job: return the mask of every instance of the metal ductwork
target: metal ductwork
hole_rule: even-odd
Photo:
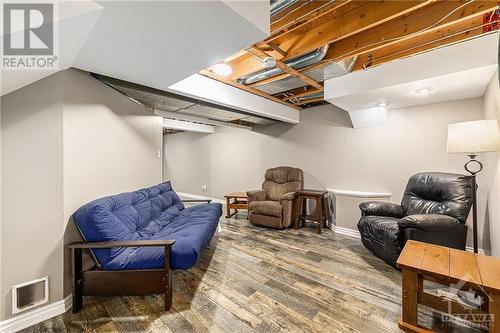
[[[298,0],[271,0],[270,3],[270,16],[273,17],[290,7],[294,4],[298,2]]]
[[[328,45],[324,46],[304,55],[293,58],[285,62],[286,65],[295,69],[299,69],[317,63],[322,60],[325,56],[328,49]],[[237,81],[242,84],[247,85],[254,83],[279,74],[283,73],[282,69],[276,68],[266,69],[243,77],[238,79]]]
[[[295,98],[297,100],[301,102],[302,102],[313,99],[321,98],[325,97],[324,96],[323,92],[317,92],[319,93],[315,93],[308,95]]]

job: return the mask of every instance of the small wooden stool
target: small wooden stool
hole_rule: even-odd
[[[304,225],[306,220],[316,222],[316,229],[318,234],[321,234],[323,223],[326,228],[326,209],[324,201],[328,192],[324,190],[308,190],[304,189],[296,192],[297,197],[295,202],[294,213],[295,218],[294,221],[294,229],[298,229],[300,221],[302,221],[302,225]],[[307,201],[309,199],[316,200],[316,216],[308,215],[305,214]]]

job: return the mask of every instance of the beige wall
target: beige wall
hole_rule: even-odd
[[[64,211],[65,243],[80,240],[71,218],[72,214],[85,203],[100,197],[146,187],[162,181],[162,158],[158,156],[162,149],[162,118],[151,116],[144,108],[80,71],[70,70],[64,72],[64,111],[63,115],[64,175]],[[71,292],[71,277],[70,252],[65,249],[65,273],[64,294],[68,296]]]
[[[11,316],[11,286],[49,275],[50,281],[50,303],[62,299],[63,295],[61,286],[63,282],[62,270],[63,250],[62,246],[63,226],[62,222],[63,198],[62,103],[62,75],[54,75],[1,98],[2,111],[1,115],[2,193],[1,276],[0,292],[2,307],[1,320]]]
[[[1,279],[0,292],[2,307],[1,320],[11,317],[11,286],[48,275],[50,279],[50,302],[58,301],[71,293],[69,255],[65,245],[79,238],[70,217],[77,208],[89,201],[99,197],[137,189],[160,182],[162,177],[162,159],[158,155],[162,148],[162,118],[152,116],[140,106],[82,72],[75,70],[67,70],[35,83],[1,98],[1,173],[2,223],[0,252],[1,256]]]
[[[281,124],[264,127],[252,131],[217,127],[215,134],[180,133],[164,136],[164,152],[165,162],[164,179],[171,179],[177,191],[222,198],[228,192],[260,188],[266,168],[281,165],[289,165],[301,168],[305,174],[305,186],[311,188],[331,188],[394,193],[390,201],[400,202],[408,177],[416,172],[429,171],[438,171],[464,173],[463,167],[467,156],[446,154],[447,125],[451,123],[482,118],[483,102],[481,98],[469,100],[421,106],[389,111],[387,126],[358,129],[350,128],[347,113],[332,106],[302,111],[300,124],[294,126]],[[354,229],[359,218],[358,199],[338,198],[337,226]],[[208,185],[208,193],[201,193],[201,185]],[[485,188],[480,188],[479,198],[485,197]],[[484,219],[484,207],[480,208],[480,219]],[[484,232],[481,225],[480,236]]]
[[[500,162],[498,153],[488,153],[486,157],[486,161],[484,170],[486,183],[489,184],[489,188],[487,200],[487,204],[486,227],[490,230],[491,238],[491,245],[492,255],[500,257],[500,172]],[[500,119],[500,90],[498,80],[498,72],[493,77],[484,96],[484,108],[485,118],[490,119]]]

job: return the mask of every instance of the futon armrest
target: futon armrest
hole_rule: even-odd
[[[281,200],[289,200],[293,201],[295,199],[296,195],[296,193],[294,192],[287,192],[289,193],[285,193],[281,198]]]
[[[92,242],[80,242],[69,244],[68,248],[73,249],[73,248],[80,249],[96,249],[103,248],[126,247],[163,247],[172,246],[175,242],[175,240],[130,240],[126,241],[114,241]]]
[[[247,191],[248,202],[249,201],[264,201],[266,200],[267,192],[264,190],[250,190],[252,191]]]
[[[389,217],[400,218],[404,216],[404,212],[402,206],[400,205],[388,202],[382,202],[372,201],[370,202],[364,202],[359,205],[363,216],[371,215],[378,216],[384,216]]]
[[[209,199],[189,199],[185,200],[182,200],[183,204],[185,201],[186,203],[195,202],[205,202],[209,203],[213,200]]]
[[[398,225],[402,228],[414,228],[426,231],[444,231],[453,230],[457,228],[461,223],[455,218],[450,216],[438,214],[416,214],[407,216],[398,221]]]

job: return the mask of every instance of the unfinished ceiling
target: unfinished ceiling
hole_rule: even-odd
[[[197,123],[218,124],[213,122],[220,122],[220,124],[249,126],[256,125],[268,125],[277,123],[277,121],[263,117],[261,117],[238,110],[218,105],[188,97],[148,87],[117,79],[96,74],[92,74],[92,76],[138,103],[154,111],[163,111],[162,116],[166,118],[185,120]]]
[[[269,37],[246,48],[222,61],[233,69],[228,75],[216,74],[212,68],[204,69],[200,74],[262,97],[299,109],[324,103],[323,81],[342,76],[354,71],[365,70],[393,60],[403,58],[467,40],[496,31],[499,27],[498,0],[480,1],[473,0],[443,1],[424,0],[414,1],[365,1],[343,0],[330,1],[318,0],[271,0],[271,33]]]

